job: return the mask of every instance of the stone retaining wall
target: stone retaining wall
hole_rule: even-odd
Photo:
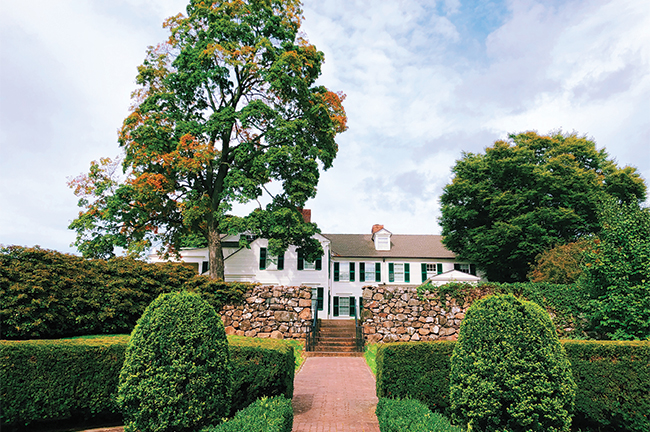
[[[381,285],[377,287],[367,287],[363,289],[363,295],[364,303],[361,317],[365,335],[368,342],[382,342],[444,340],[453,340],[457,339],[460,323],[465,315],[466,309],[459,307],[455,300],[447,301],[445,305],[441,305],[437,294],[427,294],[424,300],[419,300],[415,286],[405,286]]]
[[[259,285],[244,294],[245,301],[242,305],[226,306],[219,312],[225,325],[226,334],[232,334],[250,337],[268,337],[281,339],[288,338],[296,339],[305,337],[306,328],[312,325],[311,304],[311,287],[305,287],[263,286]]]

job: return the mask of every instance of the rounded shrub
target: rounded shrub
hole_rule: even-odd
[[[475,431],[569,431],[575,393],[575,384],[571,374],[570,365],[548,313],[537,305],[509,294],[485,297],[473,303],[462,322],[458,339],[451,358],[450,388],[450,399],[455,419]]]
[[[124,364],[120,374],[117,400],[125,417],[125,432],[190,431],[218,422],[229,413],[231,399],[231,376],[228,344],[221,319],[214,309],[198,295],[186,292],[179,292],[161,295],[148,306],[132,333],[126,350]]]

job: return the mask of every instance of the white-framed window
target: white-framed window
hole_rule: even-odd
[[[382,236],[377,236],[375,239],[376,250],[390,250],[390,237],[387,235],[380,235]]]
[[[410,263],[388,263],[389,271],[389,282],[402,283],[410,283]]]
[[[335,282],[354,282],[356,279],[356,269],[357,267],[355,262],[333,262],[333,278]]]

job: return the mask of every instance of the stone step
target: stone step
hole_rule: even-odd
[[[330,337],[351,338],[356,338],[356,332],[354,331],[350,332],[332,331],[325,331],[321,330],[318,334],[319,336]]]
[[[324,352],[311,351],[304,354],[308,357],[363,357],[363,353],[359,352],[340,352],[336,351]]]

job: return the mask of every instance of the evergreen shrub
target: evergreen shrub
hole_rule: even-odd
[[[3,408],[0,417],[3,428],[25,428],[43,421],[70,421],[77,419],[88,424],[97,419],[121,422],[122,416],[116,403],[118,380],[129,336],[119,335],[52,340],[0,341],[0,398]],[[294,349],[285,341],[258,338],[228,337],[233,381],[232,414],[261,397],[280,395],[291,398],[293,393],[294,361]]]
[[[376,409],[376,413],[381,432],[462,432],[461,428],[451,425],[448,419],[438,413],[432,413],[430,409],[420,401],[413,399],[394,399],[380,398]]]
[[[650,342],[574,341],[565,339],[562,343],[572,366],[572,374],[577,386],[572,426],[574,430],[596,430],[618,432],[650,432],[650,421],[647,414],[650,410]],[[429,374],[430,382],[418,379],[420,374],[437,367],[450,372],[450,356],[440,357],[441,344],[447,344],[450,354],[456,342],[411,342],[392,344],[380,344],[378,349],[377,384],[377,395],[383,397],[416,398],[426,404],[430,409],[442,412],[435,394],[449,395],[449,375]],[[422,392],[428,386],[438,389],[434,392]]]
[[[564,346],[572,364],[573,375],[578,385],[575,403],[574,427],[584,430],[602,430],[640,432],[650,432],[650,342],[580,341],[564,341]]]
[[[380,344],[376,354],[377,371],[376,378],[377,394],[378,398],[397,398],[402,399],[413,398],[423,402],[433,411],[441,413],[447,416],[451,415],[449,396],[450,359],[453,351],[455,342],[449,341],[441,341],[437,342],[413,343],[400,343]]]
[[[511,294],[488,296],[473,303],[461,324],[459,336],[451,358],[450,399],[455,418],[462,424],[471,426],[473,430],[490,431],[569,431],[575,394],[575,387],[566,353],[559,341],[548,313],[535,303],[520,300]]]
[[[242,302],[245,291],[250,288],[250,284],[216,282],[205,276],[197,276],[194,270],[178,263],[152,264],[130,258],[118,257],[109,260],[87,259],[46,249],[11,246],[0,248],[0,339],[46,339],[90,335],[130,333],[148,305],[161,293],[187,290],[199,293],[218,311],[224,304],[237,304]]]
[[[200,432],[291,432],[293,425],[293,409],[291,400],[281,396],[276,396],[271,398],[263,397],[240,411],[231,419],[219,425],[206,427]]]
[[[161,294],[149,305],[133,330],[126,350],[124,363],[120,375],[117,401],[124,415],[126,432],[183,431],[196,430],[211,424],[218,424],[231,410],[231,374],[227,340],[221,319],[212,306],[196,294],[185,292]]]
[[[285,343],[269,339],[247,338],[230,345],[230,355],[233,374],[232,415],[237,410],[247,406],[262,396],[277,396],[282,395],[290,400],[293,396],[293,384],[295,372],[295,363],[293,347]]]
[[[22,429],[36,422],[44,423],[66,419],[86,420],[90,422],[96,419],[120,421],[121,417],[115,399],[120,369],[123,362],[128,335],[99,337],[84,339],[9,341],[0,341],[0,399],[2,403],[0,418],[3,430],[11,428]]]

